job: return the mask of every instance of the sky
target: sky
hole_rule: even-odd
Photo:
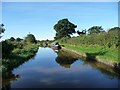
[[[60,20],[66,18],[68,18],[69,21],[76,25],[77,25],[76,31],[79,30],[81,31],[83,29],[88,29],[93,26],[101,26],[106,30],[113,27],[118,26],[118,3],[116,2],[3,2],[2,5],[2,22],[5,26],[6,31],[5,32],[3,35],[2,40],[12,37],[18,38],[17,37],[23,38],[28,34],[30,33],[35,35],[36,39],[39,40],[54,39],[56,31],[52,27]]]
[[[4,2],[119,2],[120,0],[1,0]]]

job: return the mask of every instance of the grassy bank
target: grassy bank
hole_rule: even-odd
[[[114,63],[120,63],[120,61],[118,59],[118,50],[104,48],[99,46],[100,47],[96,46],[86,46],[88,47],[84,46],[80,46],[70,45],[65,44],[65,48],[69,49],[74,50],[84,55],[85,54],[90,54],[91,56],[95,56],[96,59],[100,59]]]
[[[17,67],[23,63],[27,61],[32,57],[33,57],[38,50],[38,46],[34,44],[29,44],[31,45],[27,45],[22,48],[23,49],[16,48],[13,50],[11,55],[7,58],[2,60],[2,67],[1,65],[2,68],[3,73],[5,71],[10,71]]]
[[[117,29],[113,30],[111,30],[107,32],[103,32],[94,34],[86,35],[82,35],[75,37],[64,37],[60,39],[56,40],[58,42],[66,48],[70,50],[73,50],[88,58],[90,58],[103,62],[101,61],[108,63],[112,63],[112,65],[116,64],[120,66],[119,63],[120,65],[120,60],[118,60],[118,53],[119,55],[118,51],[120,43],[118,35],[119,30]]]
[[[82,46],[78,45],[80,46],[74,45],[72,45],[64,44],[64,47],[68,49],[76,51],[77,52],[81,54],[79,55],[81,55],[93,58],[94,59],[99,59],[106,62],[113,63],[113,64],[115,63],[119,64],[117,63],[120,63],[120,61],[118,59],[118,50],[111,49],[109,48],[105,48],[98,46]]]

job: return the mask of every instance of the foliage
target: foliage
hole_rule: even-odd
[[[4,33],[5,29],[3,28],[4,24],[0,24],[0,34],[3,33]]]
[[[2,67],[3,72],[8,72],[16,67],[17,67],[26,61],[30,58],[34,56],[38,49],[38,46],[36,44],[32,44],[37,42],[34,36],[35,35],[29,34],[28,34],[24,41],[26,42],[21,41],[24,39],[18,38],[15,39],[14,37],[9,38],[11,39],[7,39],[3,41],[2,42],[2,66],[0,66],[1,69]],[[4,32],[4,30],[0,33],[0,34]],[[3,26],[2,24],[1,26]],[[29,46],[28,44],[29,42]],[[0,28],[2,30],[1,28],[3,27]]]
[[[15,40],[14,37],[11,37],[10,39],[6,39],[6,40],[2,41],[2,57],[4,59],[4,58],[8,58],[10,54],[11,55],[13,50],[17,48],[19,49],[22,49],[24,45],[25,46],[25,44],[23,42],[18,42]],[[27,45],[27,44],[26,45]]]
[[[104,32],[103,28],[101,27],[103,26],[94,26],[88,29],[88,31],[89,34],[97,33]]]
[[[118,59],[118,49],[120,45],[119,35],[118,34],[120,33],[120,29],[119,27],[115,27],[110,29],[109,28],[108,32],[103,32],[95,33],[88,35],[81,35],[77,37],[73,37],[71,38],[65,37],[61,39],[57,40],[60,44],[62,44],[67,48],[77,51],[81,53],[84,52],[82,53],[87,53],[93,55],[91,56],[96,56],[98,58],[108,60],[110,63],[110,61],[112,62],[116,62],[114,63],[118,62],[120,63]],[[102,56],[101,54],[102,52]]]
[[[3,51],[2,56],[3,59],[8,58],[9,58],[9,57],[12,53],[13,50],[16,49],[22,50],[24,47],[28,45],[28,42],[31,46],[32,43],[36,43],[37,42],[34,36],[35,35],[30,34],[29,33],[25,39],[26,42],[20,42],[24,39],[19,38],[15,39],[16,38],[12,37],[9,39],[4,40],[6,41],[2,41],[2,53]]]
[[[37,43],[37,41],[34,35],[32,34],[28,34],[25,38],[25,42],[30,43]]]
[[[86,34],[86,29],[84,30],[81,31],[83,32],[77,31],[78,36],[79,35]]]
[[[2,62],[2,67],[4,68],[2,68],[4,72],[8,70],[8,71],[13,69],[17,67],[26,61],[30,59],[29,58],[33,57],[37,51],[38,50],[38,46],[33,44],[31,45],[26,45],[23,49],[15,48],[12,52],[12,53],[9,58],[3,59]]]
[[[8,40],[13,41],[15,41],[15,39],[16,38],[12,37]]]
[[[108,38],[109,43],[107,43],[112,45],[110,46],[119,47],[120,45],[120,28],[119,27],[115,27],[110,29],[109,28],[108,35],[107,34]]]
[[[0,36],[3,32],[4,34],[5,29],[3,28],[4,24],[0,24]],[[0,37],[1,39],[1,35]]]
[[[47,40],[49,39],[45,40],[37,41],[37,45],[41,46],[42,47],[44,43],[48,42],[46,43],[48,43],[48,47],[53,41],[54,40]]]
[[[84,46],[89,45],[94,45],[103,46],[107,48],[118,48],[120,44],[119,35],[118,34],[120,33],[120,29],[112,29],[111,31],[111,28],[108,32],[104,32],[96,33],[88,35],[81,35],[77,37],[69,38],[68,37],[60,39],[59,42],[64,43],[75,45],[86,45]]]
[[[77,26],[72,23],[67,19],[61,19],[63,20],[59,20],[57,24],[54,25],[54,28],[56,32],[56,36],[55,39],[61,39],[62,37],[66,37],[66,36],[70,37],[70,34],[71,36],[74,32],[75,34],[75,29]]]
[[[120,27],[114,27],[108,30],[110,31],[107,32],[117,31],[117,33],[120,29]]]
[[[3,41],[2,42],[2,58],[7,58],[11,53],[14,48],[14,46],[11,42],[10,44],[7,40]]]
[[[22,39],[18,37],[18,38],[15,39],[17,40],[15,41],[20,42],[24,39]]]

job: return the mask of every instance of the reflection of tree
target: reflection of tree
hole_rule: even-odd
[[[65,67],[66,68],[70,68],[70,65],[76,61],[78,59],[66,56],[59,56],[56,58],[56,62],[60,64],[60,65]]]
[[[19,75],[12,74],[12,72],[10,71],[6,72],[3,72],[2,75],[2,90],[7,90],[11,89],[11,81],[13,81],[17,80],[18,77],[19,79]]]
[[[88,64],[94,68],[98,69],[101,73],[105,74],[107,77],[112,79],[116,77],[119,78],[120,78],[120,72],[115,70],[113,69],[115,68],[112,68],[106,65],[92,60],[89,59],[87,60],[88,59],[84,60],[84,64]],[[70,68],[70,65],[75,62],[78,58],[81,58],[77,56],[69,52],[68,52],[61,50],[58,52],[58,55],[56,59],[56,62],[62,66],[64,66],[66,68]]]
[[[70,68],[70,65],[74,63],[77,59],[77,57],[75,55],[71,55],[70,53],[63,51],[59,51],[58,54],[57,59],[56,57],[56,62],[62,66],[66,68]]]
[[[34,51],[33,50],[34,54],[32,54],[25,58],[18,55],[14,55],[14,57],[12,57],[9,59],[3,59],[2,62],[2,80],[3,78],[2,83],[3,90],[8,90],[8,88],[11,88],[11,83],[9,82],[17,80],[18,77],[19,79],[19,75],[16,75],[12,73],[12,70],[19,67],[21,65],[29,60],[32,60],[29,58],[33,58],[36,54],[37,51]]]
[[[106,75],[111,79],[115,78],[116,77],[120,78],[120,76],[119,72],[108,66],[102,63],[90,60],[86,60],[84,61],[85,63],[83,64],[88,64],[92,66],[92,67],[97,69],[102,73]]]

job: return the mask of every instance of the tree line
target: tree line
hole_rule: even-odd
[[[3,41],[2,42],[2,58],[7,58],[11,53],[12,55],[12,52],[13,50],[19,48],[17,49],[22,49],[27,45],[32,44],[36,44],[37,42],[37,41],[34,35],[33,34],[29,34],[23,39],[19,38],[19,37],[15,39],[14,37],[9,38],[11,39],[7,39]]]
[[[28,60],[32,57],[34,56],[38,49],[37,41],[34,35],[29,33],[24,39],[18,37],[18,38],[11,37],[11,38],[1,41],[0,43],[2,43],[2,65],[0,66],[0,70],[2,70],[4,77],[7,78],[6,75],[7,77],[8,73],[12,72],[10,71],[12,70]],[[0,36],[3,32],[4,33],[5,30],[3,26],[5,25],[1,24],[0,25]]]
[[[101,27],[103,26],[93,26],[88,29],[89,30],[84,29],[86,30],[82,30],[82,32],[78,31],[76,32],[75,29],[76,27],[77,29],[77,25],[76,25],[72,23],[67,19],[61,19],[63,20],[59,20],[57,23],[57,24],[54,25],[54,28],[56,32],[55,40],[61,40],[61,42],[67,43],[69,44],[84,45],[82,44],[87,45],[94,45],[107,46],[109,48],[113,47],[118,48],[118,47],[120,44],[119,36],[118,34],[120,33],[120,29],[119,27],[115,27],[111,28],[107,31],[106,31]],[[72,37],[71,39],[71,35],[75,33],[76,33],[79,35],[78,37]]]

